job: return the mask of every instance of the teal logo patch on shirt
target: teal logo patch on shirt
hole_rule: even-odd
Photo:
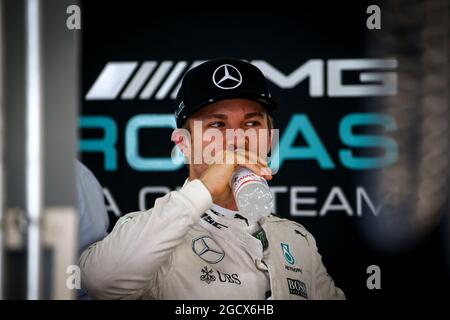
[[[282,250],[285,260],[288,264],[293,265],[295,263],[295,259],[294,258],[290,252],[289,249],[289,245],[285,243],[281,243]]]

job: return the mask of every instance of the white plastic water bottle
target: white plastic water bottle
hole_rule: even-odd
[[[240,214],[250,221],[255,222],[261,218],[269,215],[273,208],[273,197],[266,180],[252,172],[252,171],[246,168],[238,167],[232,175],[230,181],[230,185]]]

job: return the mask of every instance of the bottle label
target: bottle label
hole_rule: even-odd
[[[235,199],[237,195],[243,186],[254,183],[265,183],[264,179],[255,174],[251,171],[247,169],[243,169],[236,173],[233,177],[231,183],[232,188]]]

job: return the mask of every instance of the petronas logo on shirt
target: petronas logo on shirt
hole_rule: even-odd
[[[283,251],[283,255],[285,259],[288,264],[293,265],[295,262],[295,260],[291,253],[290,253],[289,249],[289,245],[284,243],[281,243],[282,251]]]
[[[208,284],[209,284],[217,279],[216,278],[213,274],[212,276],[213,269],[209,270],[207,266],[206,266],[200,270],[202,271],[200,272],[204,273],[200,276],[200,280],[203,281],[204,281]]]

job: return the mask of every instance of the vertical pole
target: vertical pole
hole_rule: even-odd
[[[4,187],[5,183],[4,181],[5,177],[4,158],[4,148],[5,136],[4,119],[5,115],[4,108],[3,84],[4,74],[3,55],[4,49],[3,24],[3,0],[0,0],[0,300],[4,299],[5,290],[4,279],[5,253],[4,255],[4,225],[5,193]]]
[[[28,217],[27,250],[27,299],[32,300],[36,300],[41,297],[42,271],[41,220],[41,216],[43,205],[43,192],[44,188],[43,181],[43,128],[42,121],[43,119],[41,53],[41,27],[40,8],[41,4],[39,0],[26,0],[26,166],[26,209]]]

